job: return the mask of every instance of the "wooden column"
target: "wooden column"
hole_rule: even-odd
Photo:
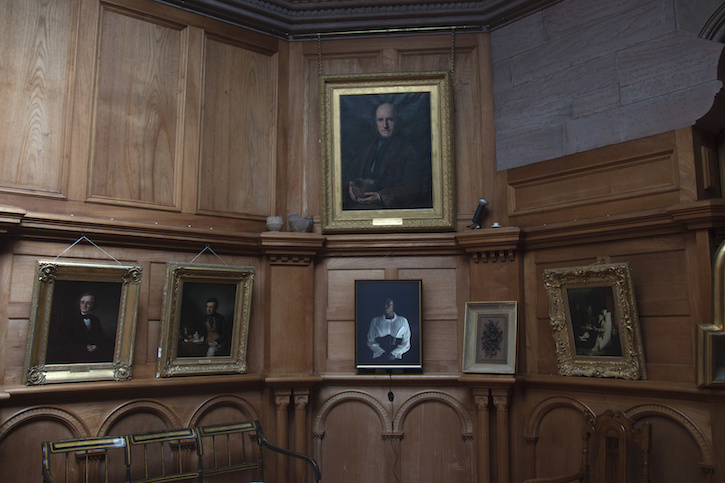
[[[260,235],[260,242],[267,256],[265,279],[265,368],[268,375],[265,381],[267,385],[273,387],[277,400],[277,444],[301,453],[308,454],[307,407],[310,389],[320,378],[313,371],[313,342],[314,257],[324,243],[324,237],[316,233],[266,232]],[[296,481],[305,481],[305,462],[295,463],[293,479],[288,476],[288,457],[279,459],[277,481],[281,482]],[[290,398],[294,399],[294,414],[292,427],[288,427],[288,407]],[[294,433],[294,447],[290,447],[288,439],[292,428]]]
[[[490,447],[488,434],[490,434],[489,422],[490,402],[488,391],[483,395],[475,396],[475,401],[478,411],[478,465],[479,483],[490,483]]]
[[[509,420],[508,416],[509,398],[507,389],[497,388],[491,391],[494,405],[496,409],[497,423],[497,448],[499,476],[498,481],[501,483],[509,483]]]
[[[476,436],[478,444],[478,477],[476,481],[480,483],[489,483],[494,480],[494,476],[497,472],[498,476],[494,481],[508,483],[510,473],[509,468],[509,414],[508,410],[509,402],[509,389],[517,383],[515,377],[506,375],[478,375],[471,374],[460,377],[459,381],[466,384],[471,388],[478,411],[478,424]],[[491,401],[495,409],[496,419],[496,439],[494,442],[490,427],[490,422]],[[491,464],[491,448],[495,449],[496,454],[495,467]]]
[[[309,401],[309,390],[297,389],[294,392],[295,415],[294,419],[295,429],[295,446],[294,450],[300,453],[308,454],[307,443],[307,405]],[[307,465],[303,460],[295,459],[295,474],[294,481],[297,483],[303,483],[309,481],[307,474]]]
[[[288,434],[287,417],[288,408],[292,392],[288,389],[277,389],[275,392],[276,416],[276,444],[283,447],[287,447]],[[276,480],[282,482],[288,481],[287,461],[287,457],[283,455],[275,453],[276,461],[275,465],[276,471]],[[269,469],[269,464],[264,466]]]
[[[472,230],[455,234],[457,242],[470,256],[470,289],[469,300],[484,301],[519,301],[522,290],[521,283],[521,260],[517,255],[521,241],[521,230],[516,227],[501,227]],[[478,410],[479,483],[490,483],[494,474],[490,459],[492,446],[496,451],[496,467],[499,482],[508,482],[510,472],[509,467],[509,415],[508,411],[509,399],[509,388],[517,382],[513,374],[497,376],[469,374],[459,379],[471,387]],[[492,441],[489,425],[490,403],[492,399],[496,412],[496,442]],[[518,324],[517,340],[523,340],[522,325]],[[521,358],[517,355],[517,367],[522,367]]]

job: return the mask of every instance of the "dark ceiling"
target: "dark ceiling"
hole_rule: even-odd
[[[470,1],[419,0],[198,0],[154,0],[167,4],[288,40],[303,40],[323,36],[359,35],[364,36],[387,35],[400,33],[448,30],[455,26],[457,31],[474,30],[491,30],[561,0],[492,0]]]

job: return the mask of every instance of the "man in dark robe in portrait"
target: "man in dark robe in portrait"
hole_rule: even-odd
[[[400,130],[396,107],[390,103],[383,103],[375,110],[376,139],[355,156],[345,167],[343,175],[343,209],[348,210],[381,209],[432,208],[432,197],[430,161],[421,159],[411,144],[398,134]]]

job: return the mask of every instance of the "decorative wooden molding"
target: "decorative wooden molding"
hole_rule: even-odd
[[[445,404],[452,408],[460,418],[464,428],[462,434],[462,438],[473,434],[473,419],[464,405],[459,401],[448,394],[437,391],[427,391],[416,394],[405,401],[401,407],[397,411],[394,421],[394,427],[399,431],[403,431],[403,425],[408,413],[416,406],[423,403],[433,401]]]
[[[669,208],[668,212],[672,219],[676,222],[686,225],[688,229],[706,229],[725,226],[725,199],[718,198],[700,201],[680,203]]]
[[[324,256],[336,257],[355,256],[391,256],[460,255],[461,249],[455,238],[457,233],[400,233],[365,235],[327,235],[326,242],[323,252]]]
[[[526,423],[524,436],[529,444],[535,444],[538,439],[540,425],[547,413],[557,408],[566,407],[574,410],[580,413],[583,418],[590,417],[595,418],[595,413],[590,408],[581,402],[573,398],[565,396],[554,396],[539,402],[530,415]]]
[[[166,405],[157,401],[149,400],[136,400],[121,405],[112,412],[103,422],[97,434],[102,436],[107,435],[111,427],[126,416],[139,413],[149,413],[157,416],[164,421],[166,428],[180,428],[181,422],[177,415]]]
[[[709,468],[714,468],[716,462],[713,458],[712,443],[705,437],[704,433],[700,427],[692,421],[692,419],[679,410],[668,406],[656,404],[645,404],[643,405],[634,407],[624,412],[630,419],[637,421],[648,416],[664,416],[680,425],[689,433],[700,449],[702,460],[700,464],[703,471],[708,471]]]
[[[361,391],[347,391],[337,394],[326,400],[318,410],[314,417],[313,428],[313,434],[319,435],[320,439],[324,433],[325,421],[331,410],[338,405],[350,401],[357,401],[365,403],[372,408],[379,418],[381,426],[381,433],[386,433],[391,426],[390,416],[380,402],[375,398],[369,394]]]
[[[521,241],[521,230],[516,227],[503,227],[474,230],[456,233],[456,239],[459,245],[464,248],[476,263],[482,262],[486,263],[491,262],[511,262],[515,260]]]
[[[297,37],[307,38],[319,32],[367,35],[386,35],[408,29],[427,31],[439,27],[458,26],[462,31],[467,26],[475,25],[482,29],[510,22],[517,18],[536,11],[560,0],[517,0],[471,1],[464,2],[419,0],[411,2],[393,2],[361,3],[351,0],[343,0],[332,3],[315,0],[306,1],[284,0],[243,0],[232,2],[222,2],[207,0],[159,0],[169,4],[243,27],[250,27],[280,38],[293,40]]]
[[[260,235],[260,244],[271,265],[293,265],[306,266],[311,264],[313,259],[324,245],[325,239],[322,235],[311,233],[279,232],[265,232]]]
[[[53,420],[59,422],[69,429],[73,436],[78,438],[90,436],[89,430],[78,416],[65,410],[54,407],[30,407],[22,410],[11,417],[0,426],[0,443],[11,432],[18,427],[33,420]]]
[[[0,206],[0,233],[6,233],[13,228],[19,226],[26,213],[26,211],[20,208]]]
[[[201,419],[215,409],[222,407],[232,407],[239,410],[244,414],[246,420],[260,420],[257,412],[251,404],[246,400],[237,396],[228,396],[224,395],[211,398],[198,406],[191,416],[187,427],[195,427],[200,425]]]
[[[73,240],[82,235],[86,235],[98,243],[119,244],[137,248],[162,247],[168,249],[186,249],[197,250],[211,243],[215,251],[220,253],[229,252],[237,254],[244,250],[255,254],[259,249],[259,234],[248,231],[235,231],[228,228],[216,228],[204,224],[200,220],[198,225],[189,224],[190,217],[185,218],[186,222],[175,225],[150,222],[128,221],[112,217],[106,218],[47,213],[26,212],[21,217],[19,213],[5,215],[15,226],[14,233],[23,238],[57,241],[62,240]],[[0,230],[3,226],[3,217],[0,211]]]

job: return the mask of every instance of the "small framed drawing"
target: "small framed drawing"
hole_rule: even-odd
[[[137,266],[39,260],[36,266],[25,370],[27,385],[36,385],[50,383],[108,380],[124,381],[132,378],[132,361],[142,269]]]
[[[422,369],[421,306],[422,280],[355,280],[355,323],[356,345],[356,368],[361,369]]]
[[[449,72],[426,72],[420,73],[365,74],[321,76],[321,125],[323,164],[323,196],[322,229],[324,233],[346,232],[449,231],[455,228],[453,181],[454,175],[451,142],[451,92]]]
[[[646,379],[647,372],[633,286],[628,262],[544,270],[544,281],[549,300],[549,315],[555,343],[559,375],[606,377],[629,379]]]
[[[463,373],[514,374],[516,369],[517,328],[517,302],[513,301],[503,302],[466,302],[464,329]]]
[[[245,373],[247,368],[246,358],[253,283],[255,271],[253,267],[240,266],[168,263],[167,267],[161,326],[161,336],[157,375],[161,377],[189,375],[233,373]]]

